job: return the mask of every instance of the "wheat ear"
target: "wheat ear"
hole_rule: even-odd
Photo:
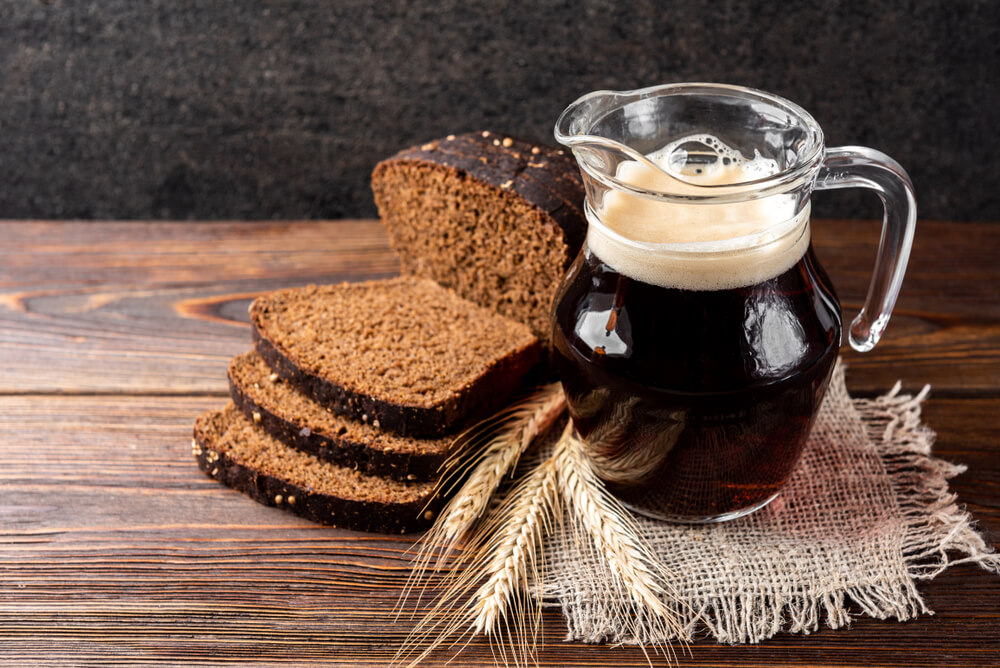
[[[452,453],[444,465],[436,493],[447,494],[467,475],[464,483],[440,513],[436,522],[415,546],[417,550],[412,569],[396,607],[397,619],[413,589],[427,585],[427,576],[432,560],[437,559],[433,571],[439,570],[452,553],[458,541],[468,536],[487,509],[496,490],[506,475],[512,472],[521,455],[536,438],[547,431],[565,410],[565,396],[558,382],[543,387],[458,436],[452,446]]]
[[[483,514],[493,494],[505,476],[513,469],[521,455],[538,436],[548,430],[563,412],[565,405],[565,398],[560,384],[554,383],[544,387],[513,407],[511,420],[487,441],[478,464],[455,496],[442,512],[439,523],[441,527],[440,542],[451,543],[464,537],[472,526]],[[452,464],[453,470],[460,471],[462,467]],[[445,479],[453,477],[446,474]]]
[[[621,617],[626,620],[631,634],[641,643],[658,638],[678,638],[684,643],[688,638],[675,608],[682,604],[668,586],[669,575],[642,538],[639,528],[629,513],[606,489],[594,472],[570,423],[556,447],[553,456],[557,464],[560,490],[564,504],[573,516],[577,547],[592,554],[594,562],[602,564],[610,572],[609,599],[621,601]],[[667,656],[672,658],[672,648],[666,647]]]
[[[545,536],[551,532],[553,523],[561,520],[555,460],[550,458],[535,468],[511,494],[498,512],[493,537],[483,548],[484,555],[491,555],[485,569],[487,579],[473,597],[471,632],[496,638],[500,654],[506,665],[508,643],[516,638],[519,651],[511,652],[515,665],[527,664],[536,653],[538,632],[541,620],[539,598],[532,598],[529,589],[533,582],[540,591],[544,570],[544,558],[540,548]]]
[[[536,554],[542,538],[551,526],[558,500],[555,463],[554,459],[548,459],[533,470],[511,495],[504,511],[500,513],[497,522],[498,533],[487,545],[488,552],[493,554],[485,570],[489,577],[476,593],[474,609],[476,615],[471,630],[489,635],[496,632],[497,619],[504,615],[507,603],[515,589],[527,590],[530,577],[537,576]]]
[[[544,538],[561,518],[555,460],[551,458],[536,467],[514,487],[501,504],[495,508],[470,538],[463,557],[463,569],[452,577],[450,583],[431,608],[419,621],[397,655],[393,665],[406,660],[409,667],[415,666],[451,638],[472,637],[480,632],[496,641],[493,646],[506,666],[512,660],[515,666],[526,665],[536,651],[541,615],[540,605],[530,595],[529,588],[533,582],[540,587],[544,567],[540,548]]]

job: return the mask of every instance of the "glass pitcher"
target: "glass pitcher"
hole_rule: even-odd
[[[822,130],[805,110],[777,96],[747,88],[713,84],[672,84],[626,92],[598,91],[578,99],[563,112],[556,125],[555,138],[574,152],[586,186],[587,239],[556,295],[553,310],[553,360],[562,380],[574,426],[599,477],[631,509],[654,518],[700,522],[727,520],[761,508],[775,497],[799,458],[828,384],[841,342],[841,309],[835,293],[810,244],[810,197],[813,190],[860,187],[876,190],[885,205],[883,232],[865,305],[850,327],[848,341],[857,351],[871,350],[883,332],[899,291],[914,232],[916,211],[912,185],[904,170],[886,154],[863,147],[825,148]]]

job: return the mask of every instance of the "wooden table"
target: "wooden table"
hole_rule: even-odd
[[[381,227],[373,221],[281,223],[0,223],[0,666],[183,664],[385,665],[410,627],[389,615],[407,573],[409,538],[361,534],[321,527],[256,503],[202,475],[190,454],[190,427],[197,413],[225,402],[227,360],[250,346],[246,307],[255,294],[284,286],[390,276],[398,270]],[[924,419],[938,432],[937,455],[970,466],[952,485],[995,547],[1000,535],[1000,225],[921,222],[904,291],[884,341],[864,357],[847,351],[849,389],[858,396],[885,392],[898,377],[909,392],[933,384]],[[776,637],[757,646],[722,646],[699,640],[681,665],[800,666],[1000,666],[1000,578],[970,566],[957,566],[920,588],[937,614],[906,623],[858,618],[851,629]],[[819,221],[813,224],[818,253],[836,283],[849,318],[854,316],[867,285],[879,227],[867,221]],[[545,666],[645,666],[639,650],[562,643],[564,628],[557,610],[545,613],[546,642],[540,658]],[[493,666],[488,644],[475,641],[453,666]],[[450,656],[443,652],[425,665],[439,665]]]

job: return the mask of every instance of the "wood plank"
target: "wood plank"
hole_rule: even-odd
[[[373,220],[287,223],[0,223],[0,393],[38,392],[225,393],[224,370],[229,357],[249,347],[245,307],[260,292],[301,283],[367,279],[392,275],[399,269],[380,224]],[[938,394],[954,396],[995,393],[1000,385],[1000,266],[995,258],[1000,245],[1000,225],[921,222],[903,294],[884,340],[873,352],[863,355],[845,351],[850,367],[848,382],[853,393],[876,394],[901,377],[909,390],[930,382]],[[863,301],[879,231],[877,223],[866,221],[815,221],[814,237],[819,255],[838,288],[848,320],[853,317]]]
[[[394,621],[391,612],[405,578],[411,538],[340,531],[314,525],[276,509],[263,507],[205,477],[190,456],[190,424],[200,411],[220,405],[220,397],[12,395],[0,399],[0,665],[19,666],[180,663],[186,665],[264,665],[385,666],[411,626]],[[756,646],[731,647],[700,640],[680,665],[801,666],[990,665],[1000,654],[1000,578],[969,566],[958,566],[920,588],[937,614],[903,624],[859,618],[850,630],[823,630],[808,637],[783,635]],[[1000,397],[972,399],[931,398],[924,417],[939,432],[938,455],[970,466],[953,482],[961,500],[970,506],[992,545],[1000,546],[1000,474],[995,416],[1000,413]],[[557,611],[545,613],[546,642],[541,658],[545,666],[646,666],[639,650],[561,642],[565,629]],[[478,639],[462,654],[457,666],[493,666],[489,646]],[[441,666],[451,655],[442,652],[424,665]]]
[[[398,274],[398,262],[390,252],[386,235],[378,223],[342,221],[334,223],[213,223],[209,224],[105,223],[0,223],[5,240],[0,259],[0,393],[53,392],[225,393],[227,360],[250,347],[246,308],[260,292],[312,282],[331,283],[384,277]]]
[[[883,392],[900,378],[907,389],[914,390],[929,382],[938,394],[957,395],[995,392],[1000,383],[1000,225],[981,223],[966,224],[920,221],[900,298],[883,339],[873,351],[860,355],[845,345],[842,351],[849,366],[848,387],[857,395],[873,395]],[[853,221],[817,220],[812,225],[813,239],[818,257],[833,280],[843,305],[845,330],[863,304],[871,274],[880,231],[878,221]]]

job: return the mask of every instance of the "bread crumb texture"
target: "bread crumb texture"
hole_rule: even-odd
[[[380,163],[373,172],[372,185],[379,212],[404,273],[431,278],[475,303],[530,326],[543,344],[549,341],[549,313],[551,301],[567,267],[582,243],[584,228],[583,189],[576,164],[550,149],[507,137],[498,140],[486,131],[435,144],[431,151],[417,146]]]
[[[251,318],[259,333],[299,369],[349,390],[388,403],[432,409],[454,401],[505,359],[516,357],[538,343],[528,328],[469,302],[430,280],[413,277],[402,278],[327,286],[311,286],[280,291],[258,298],[251,307]]]

